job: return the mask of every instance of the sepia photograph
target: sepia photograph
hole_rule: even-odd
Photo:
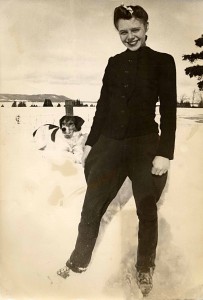
[[[197,0],[87,0],[0,0],[0,209],[0,300],[137,300],[141,299],[158,300],[203,300],[203,91],[203,0]]]

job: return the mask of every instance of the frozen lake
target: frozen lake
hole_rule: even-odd
[[[85,191],[85,183],[82,167],[73,163],[57,152],[54,157],[47,157],[41,152],[36,150],[32,137],[32,132],[41,125],[47,123],[58,124],[59,119],[65,114],[65,108],[39,108],[16,108],[0,107],[0,132],[1,144],[0,148],[1,162],[1,222],[0,239],[1,247],[0,252],[0,299],[31,299],[36,300],[47,299],[90,300],[120,299],[125,300],[140,299],[140,294],[135,283],[129,284],[128,278],[133,276],[133,268],[137,239],[137,218],[133,198],[131,198],[121,211],[115,214],[110,224],[101,231],[99,242],[95,250],[92,261],[87,272],[81,275],[73,274],[70,278],[63,280],[56,275],[56,270],[63,266],[74,247],[83,199]],[[170,299],[189,300],[203,300],[203,229],[203,184],[203,109],[197,109],[179,108],[175,159],[171,163],[168,185],[159,206],[159,241],[153,291],[149,299],[160,300]],[[92,122],[95,108],[76,107],[73,113],[86,119],[82,131],[88,132]]]

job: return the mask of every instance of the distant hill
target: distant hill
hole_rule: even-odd
[[[28,94],[0,94],[0,101],[4,102],[6,101],[10,102],[11,101],[17,100],[22,101],[26,101],[26,100],[30,102],[44,102],[45,99],[49,99],[53,102],[63,102],[66,100],[74,100],[62,95],[48,94],[26,95]]]

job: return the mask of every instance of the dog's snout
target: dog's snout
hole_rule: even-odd
[[[63,126],[62,131],[65,132],[66,130],[65,126],[64,128]]]

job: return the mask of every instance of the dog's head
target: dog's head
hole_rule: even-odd
[[[64,116],[59,120],[60,128],[62,131],[62,132],[66,138],[71,138],[76,131],[80,131],[82,126],[84,122],[84,121],[81,117],[75,116]]]

